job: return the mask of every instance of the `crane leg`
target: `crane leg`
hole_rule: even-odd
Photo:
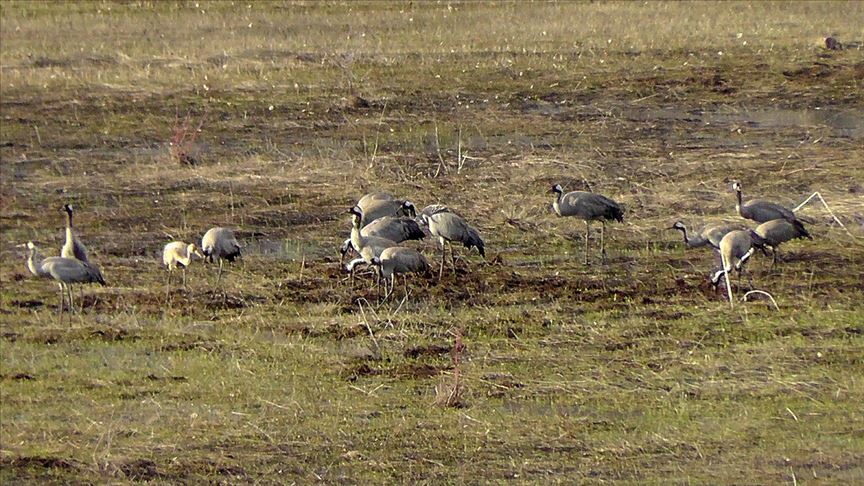
[[[777,252],[776,247],[772,246],[772,267],[774,267],[777,263]]]
[[[731,284],[729,278],[729,274],[732,269],[732,263],[726,260],[721,253],[721,259],[723,268],[725,283],[727,291],[727,295],[730,304],[730,308],[734,308],[734,301],[731,288]]]
[[[588,266],[588,253],[589,249],[590,229],[590,222],[586,220],[586,234],[585,239],[584,260],[584,264]]]
[[[64,304],[65,296],[64,298],[65,291],[64,287],[62,283],[58,283],[58,284],[60,291],[60,304],[58,310],[58,314],[62,314],[64,308]]]
[[[456,275],[456,255],[453,251],[453,243],[452,243],[448,241],[446,245],[450,246],[450,262],[453,266],[453,275]]]
[[[442,254],[441,265],[440,267],[438,281],[442,279],[444,267],[445,265],[446,245],[443,241],[442,244]]]
[[[184,267],[182,271],[182,275],[183,287],[185,291],[187,289],[186,280],[186,267]]]
[[[607,258],[605,248],[605,226],[606,224],[604,219],[601,223],[601,241],[600,245],[601,249],[602,262],[605,264],[607,262]]]
[[[217,278],[216,286],[218,286],[221,280],[221,277],[223,269],[223,261],[220,257],[219,262],[219,268]]]
[[[66,283],[66,287],[68,295],[69,303],[69,307],[70,313],[74,313],[76,311],[75,310],[73,302],[73,293],[71,285],[67,284]]]

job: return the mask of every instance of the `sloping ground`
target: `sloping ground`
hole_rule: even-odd
[[[257,5],[240,11],[227,5],[50,5],[19,3],[3,7],[0,148],[0,230],[2,234],[0,476],[6,482],[379,482],[476,483],[502,481],[697,483],[861,482],[864,457],[862,414],[864,247],[862,90],[864,54],[858,49],[826,51],[813,40],[826,24],[842,41],[853,40],[864,14],[856,4],[716,5],[658,4],[650,11],[635,4],[489,5]],[[416,278],[382,304],[368,274],[351,283],[338,264],[337,248],[350,228],[346,211],[363,192],[386,190],[418,204],[447,203],[478,227],[487,244],[487,261],[457,248],[456,272],[437,280]],[[759,254],[749,264],[752,279],[732,280],[739,299],[751,288],[770,292],[780,309],[761,297],[733,308],[706,280],[718,263],[708,250],[684,250],[672,222],[736,221],[731,181],[741,180],[746,197],[766,197],[793,208],[817,190],[845,229],[817,202],[800,210],[816,239],[785,244],[777,268]],[[62,245],[63,202],[75,204],[77,229],[110,285],[84,289],[80,315],[58,317],[56,286],[29,277],[21,244],[32,239],[51,255]],[[171,239],[194,241],[215,224],[234,227],[246,250],[216,290],[214,268],[192,263],[189,290],[167,289],[159,251]],[[600,263],[594,230],[590,266],[582,265],[584,223],[554,217],[548,192],[553,183],[607,194],[625,206],[625,223],[607,226],[608,264]],[[179,164],[169,144],[185,123],[194,166]],[[437,266],[441,251],[429,240],[415,245]],[[679,28],[652,27],[633,28],[669,15]]]

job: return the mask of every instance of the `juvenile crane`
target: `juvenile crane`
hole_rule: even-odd
[[[407,274],[412,273],[421,273],[426,274],[430,273],[430,265],[424,256],[417,251],[411,248],[401,247],[390,247],[381,252],[380,257],[373,257],[372,261],[372,265],[378,267],[380,280],[384,280],[385,290],[385,300],[394,292],[396,275],[401,273],[405,279],[405,291],[407,296]],[[391,284],[389,293],[386,288],[388,277],[390,280]]]
[[[787,221],[793,225],[803,236],[810,237],[808,232],[792,211],[778,204],[762,199],[751,199],[746,202],[742,202],[742,186],[740,182],[734,182],[732,186],[736,193],[736,210],[741,217],[755,221],[759,223],[763,223],[777,219],[782,219]]]
[[[793,224],[784,219],[776,219],[761,224],[754,230],[756,234],[764,240],[764,246],[771,246],[772,254],[772,266],[776,264],[778,256],[778,245],[797,238],[803,238],[814,239],[806,231],[802,232],[800,227]]]
[[[475,247],[485,260],[485,245],[478,231],[472,227],[459,216],[450,212],[440,212],[432,215],[425,214],[421,215],[422,220],[429,229],[431,235],[438,238],[442,248],[442,257],[438,280],[442,279],[446,258],[446,246],[450,246],[451,259],[453,271],[455,275],[455,259],[452,246],[452,242],[462,243],[468,249]]]
[[[26,245],[29,251],[29,255],[27,263],[28,269],[33,275],[43,278],[50,278],[58,283],[60,290],[60,305],[58,311],[62,313],[64,301],[64,293],[68,294],[70,312],[74,311],[73,296],[71,288],[72,284],[87,283],[98,283],[104,286],[105,281],[98,267],[90,263],[83,262],[74,258],[58,257],[51,257],[45,258],[37,257],[37,246],[30,240]]]
[[[241,246],[236,239],[233,232],[229,229],[220,227],[215,227],[208,230],[202,238],[201,247],[203,254],[211,263],[218,259],[219,263],[219,268],[216,285],[220,282],[224,261],[233,262],[236,258],[241,256]]]
[[[178,268],[182,268],[183,287],[186,288],[186,270],[195,255],[204,260],[205,257],[198,249],[194,243],[188,244],[181,241],[167,243],[163,249],[163,264],[167,267],[168,275],[166,285],[166,293],[168,293],[172,271]]]
[[[361,208],[355,206],[348,210],[352,218],[352,227],[350,241],[351,245],[360,254],[361,258],[353,260],[346,267],[351,273],[353,278],[354,269],[357,264],[364,262],[371,265],[374,257],[380,257],[380,254],[387,248],[397,246],[396,242],[392,240],[375,236],[364,236],[361,232],[361,223],[364,215]]]
[[[388,216],[377,219],[368,225],[361,228],[361,236],[375,236],[391,240],[398,243],[411,240],[422,240],[426,235],[414,219],[403,217],[392,217]],[[350,238],[345,240],[340,248],[341,257],[340,264],[344,262],[344,258],[346,254],[353,246]]]
[[[73,258],[85,262],[89,262],[87,249],[74,233],[73,228],[73,208],[70,204],[66,204],[62,207],[66,214],[65,242],[61,251],[61,256],[65,258]]]
[[[616,220],[623,223],[623,210],[618,203],[607,197],[595,193],[580,191],[573,191],[565,194],[560,184],[555,184],[549,192],[556,194],[556,198],[553,203],[553,207],[558,216],[575,216],[585,221],[586,225],[585,248],[585,256],[584,263],[588,265],[588,254],[590,231],[590,221],[600,220],[602,224],[601,229],[601,254],[604,262],[606,261],[605,242],[605,226],[607,220]]]
[[[715,249],[719,249],[720,242],[725,235],[731,231],[743,229],[741,225],[707,225],[694,235],[690,237],[685,226],[682,221],[678,221],[669,228],[680,230],[683,234],[685,244],[690,248],[696,248],[705,246],[709,246]]]

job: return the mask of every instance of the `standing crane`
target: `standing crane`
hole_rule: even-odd
[[[623,223],[623,210],[618,203],[609,198],[599,194],[581,191],[573,191],[565,194],[560,184],[555,184],[549,192],[556,194],[556,198],[553,202],[553,208],[559,217],[574,216],[585,221],[586,227],[584,264],[588,265],[588,253],[590,233],[590,221],[600,220],[602,224],[600,249],[603,261],[606,262],[605,241],[605,226],[607,220],[616,220]]]
[[[73,284],[90,283],[98,283],[104,286],[106,283],[98,267],[93,264],[80,261],[74,258],[56,257],[41,258],[38,254],[38,249],[33,242],[29,241],[26,245],[29,251],[27,263],[28,270],[35,276],[43,278],[50,278],[58,283],[60,290],[60,305],[57,313],[62,313],[64,305],[64,293],[68,294],[70,312],[74,312],[73,295],[71,288]]]
[[[216,285],[218,286],[221,279],[224,261],[233,262],[236,258],[241,256],[241,246],[236,239],[232,230],[221,227],[215,227],[208,230],[202,238],[201,247],[204,256],[212,263],[217,259],[219,263],[219,270]]]

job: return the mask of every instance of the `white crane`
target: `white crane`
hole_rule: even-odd
[[[168,293],[172,272],[179,267],[182,269],[183,288],[186,289],[186,270],[195,255],[204,260],[205,257],[198,249],[194,243],[188,244],[181,241],[174,241],[165,245],[163,249],[163,264],[167,267],[168,275],[166,283],[166,294]]]

